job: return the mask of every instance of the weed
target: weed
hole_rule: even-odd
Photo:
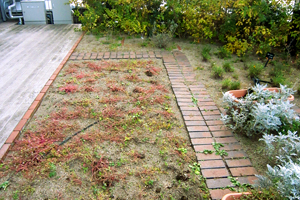
[[[209,150],[204,150],[201,152],[207,155],[207,154],[211,154],[215,151]]]
[[[221,147],[224,147],[224,145],[220,143],[212,143],[213,146],[215,150],[217,156],[218,155],[222,156],[226,156],[229,154],[224,150],[220,150]]]
[[[264,69],[264,66],[260,64],[250,64],[249,68],[248,69],[249,75],[251,78],[256,77],[261,74],[261,73]]]
[[[209,45],[205,45],[207,46],[204,46],[201,52],[202,58],[203,56],[203,61],[207,61],[210,60],[210,55],[211,47]]]
[[[218,66],[214,66],[212,69],[212,73],[213,77],[218,78],[222,78],[224,73],[224,69],[223,68]]]
[[[117,47],[121,46],[121,43],[113,43],[109,45],[109,49],[112,51],[117,49]]]
[[[222,59],[227,58],[231,58],[231,53],[223,46],[219,48],[217,53],[215,53],[219,56],[218,57]]]
[[[233,78],[237,80],[238,78],[238,74],[234,73],[232,76]]]
[[[73,85],[69,84],[67,85],[59,88],[60,93],[61,92],[64,92],[61,94],[66,93],[73,93],[77,91],[78,86],[77,85]]]
[[[191,97],[193,104],[197,106],[198,102],[198,98],[197,100],[193,95],[192,98]]]
[[[235,90],[240,89],[240,81],[234,81],[232,82],[231,82],[230,86],[230,90]]]
[[[179,148],[176,150],[182,153],[182,154],[186,154],[187,153],[187,149],[185,148]]]
[[[56,165],[52,163],[49,163],[50,168],[49,177],[51,178],[57,175],[56,169]]]
[[[0,191],[1,189],[6,190],[6,188],[10,185],[9,181],[6,181],[1,184],[0,185]]]
[[[193,163],[193,165],[189,165],[189,166],[193,172],[194,173],[197,175],[200,175],[200,170],[201,172],[200,168],[200,164],[196,163]]]
[[[221,84],[222,84],[222,89],[225,89],[230,88],[231,83],[231,79],[229,78],[225,78],[227,79],[223,80]]]
[[[234,72],[234,67],[229,63],[231,62],[225,62],[223,65],[223,70],[224,68],[225,72]]]

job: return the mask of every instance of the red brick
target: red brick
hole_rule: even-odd
[[[5,144],[1,147],[0,152],[0,160],[4,159],[5,156],[9,150],[11,146],[11,144]]]
[[[32,115],[34,110],[30,109],[24,114],[24,115],[22,119],[26,119],[26,120],[30,119]]]
[[[45,85],[46,86],[50,86],[52,84],[53,80],[49,80]]]
[[[182,115],[185,116],[201,116],[201,115],[200,111],[182,111]]]
[[[13,131],[8,138],[5,143],[8,144],[10,144],[14,142],[19,136],[20,131]]]
[[[188,121],[194,121],[201,120],[199,121],[204,120],[202,116],[183,116],[184,119]]]
[[[229,144],[225,144],[224,147],[222,147],[223,150],[228,151],[238,150],[242,150],[242,145],[241,147],[240,143],[231,143]]]
[[[181,105],[180,110],[185,111],[199,111],[197,107],[192,107],[182,106]]]
[[[221,118],[221,116],[219,115],[209,115],[207,116],[203,116],[204,119],[208,121],[213,120],[220,120]]]
[[[215,150],[213,146],[211,145],[195,145],[194,148],[196,152],[201,152],[205,150],[213,150],[214,151]]]
[[[221,131],[224,130],[222,131],[228,130],[225,125],[218,125],[214,126],[209,126],[210,131]]]
[[[178,102],[178,105],[181,106],[193,106],[195,105],[191,102]],[[202,117],[202,119],[203,119],[203,118]]]
[[[203,102],[210,102],[214,103],[211,98],[197,98],[198,102],[202,103]]]
[[[244,158],[248,157],[246,153],[240,150],[241,151],[227,151],[228,155],[229,156],[225,156],[225,159],[229,159],[240,158]]]
[[[251,161],[248,159],[234,159],[232,160],[226,160],[226,162],[229,168],[230,167],[239,167],[252,166]]]
[[[257,171],[252,167],[241,167],[239,168],[230,168],[230,170],[232,174],[232,176],[245,176],[249,175],[248,176],[257,174]]]
[[[212,135],[215,137],[233,137],[234,136],[232,132],[230,131],[215,131],[211,133],[213,134]],[[208,121],[205,123],[211,122],[213,121]]]
[[[221,144],[228,143],[234,143],[239,142],[233,137],[228,137],[224,138],[216,138],[216,142],[219,143],[223,143]]]
[[[41,93],[46,93],[48,89],[50,86],[44,86],[44,87],[41,91]]]
[[[224,126],[224,125],[223,121],[219,120],[215,120],[213,121],[208,121],[206,122],[208,126],[222,125]]]
[[[198,102],[198,106],[200,107],[207,106],[215,106],[217,105],[213,102]]]
[[[231,193],[233,192],[228,189],[222,190],[223,189],[218,189],[216,190],[210,190],[211,199],[213,200],[222,199],[223,196],[227,194]]]
[[[198,145],[211,144],[214,142],[213,138],[200,138],[196,139],[191,139],[192,144],[194,145]]]
[[[176,96],[179,95],[190,95],[190,92],[188,91],[184,92],[180,91],[174,91]]]
[[[97,58],[98,60],[102,59],[104,54],[101,52],[99,54],[98,52]]]
[[[200,132],[205,131],[209,131],[207,127],[205,126],[187,126],[188,131],[191,132],[195,131]]]
[[[43,96],[44,98],[45,93],[39,93],[35,100],[35,101],[39,101],[42,100]]]
[[[208,179],[206,180],[207,186],[209,189],[213,189],[224,188],[227,186],[228,186],[232,187],[233,185],[228,178],[220,178],[216,179]]]
[[[38,106],[40,102],[41,101],[34,101],[30,107],[29,106],[29,110],[35,110]]]
[[[220,110],[215,110],[213,111],[201,111],[203,115],[219,115],[222,114],[218,111]]]
[[[236,177],[238,181],[242,184],[255,184],[255,182],[258,178],[255,176],[247,176],[243,177]]]
[[[196,153],[197,159],[198,161],[209,160],[222,160],[222,157],[219,155],[214,154],[216,153],[208,154],[200,153]]]
[[[219,168],[217,169],[202,169],[201,172],[204,178],[219,178],[228,177],[229,175],[229,173],[226,168]]]
[[[185,124],[188,126],[206,126],[206,125],[205,121],[185,121]]]
[[[27,120],[25,119],[21,119],[17,126],[15,127],[14,131],[21,131],[26,123],[27,123]]]
[[[210,132],[189,132],[190,138],[192,139],[197,138],[201,138],[212,137]]]
[[[223,160],[208,160],[206,161],[199,161],[201,169],[210,169],[221,168],[225,168],[225,164],[224,164]]]

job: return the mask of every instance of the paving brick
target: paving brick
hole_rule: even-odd
[[[196,152],[201,152],[205,150],[213,150],[214,151],[215,150],[213,146],[211,145],[194,145],[194,148]]]
[[[110,55],[110,59],[116,59],[117,57],[117,56],[116,52],[111,52]]]
[[[219,143],[223,143],[221,144],[228,143],[234,143],[239,142],[233,137],[228,137],[224,138],[216,138],[216,142]]]
[[[185,111],[199,111],[197,107],[192,107],[182,106],[181,105],[180,110]]]
[[[216,110],[212,111],[201,111],[203,115],[220,115],[221,114],[219,110]]]
[[[175,91],[173,92],[177,95],[190,95],[190,92],[188,91]]]
[[[210,132],[189,132],[189,135],[191,139],[196,138],[203,138],[212,137]]]
[[[215,190],[210,190],[211,199],[213,200],[217,200],[222,199],[223,196],[227,194],[231,193],[233,192],[228,189],[223,190],[221,189],[217,189]]]
[[[230,131],[215,131],[211,133],[213,134],[212,135],[215,137],[233,137],[234,136],[232,132]],[[206,123],[207,123],[212,121],[206,121]]]
[[[99,52],[97,56],[97,60],[101,60],[103,57],[104,53],[103,52]]]
[[[91,53],[86,53],[83,58],[85,60],[86,60],[90,59],[91,55]]]
[[[191,102],[178,102],[178,105],[181,106],[193,106],[195,105]],[[203,118],[202,117],[202,119],[203,119]]]
[[[198,161],[209,160],[222,160],[222,157],[219,155],[214,154],[216,153],[208,154],[200,153],[196,153],[197,159]]]
[[[229,168],[230,172],[231,170],[232,176],[248,176],[252,175],[250,176],[257,174],[257,171],[252,167],[241,167],[237,168]]]
[[[232,160],[226,160],[227,165],[232,168],[233,167],[241,167],[252,166],[251,161],[248,159],[234,159]]]
[[[228,130],[226,126],[224,125],[218,125],[214,126],[209,126],[209,129],[212,131],[224,131]]]
[[[74,55],[70,56],[70,58],[68,59],[72,60],[76,60],[77,56],[72,56]]]
[[[41,93],[46,93],[48,89],[50,86],[44,86],[44,87],[41,91]]]
[[[201,115],[200,111],[182,111],[182,115],[185,116],[201,116]]]
[[[206,125],[205,121],[185,121],[185,124],[188,126],[206,126]]]
[[[19,136],[20,131],[13,131],[8,138],[5,143],[8,144],[10,144],[14,142]]]
[[[205,161],[199,161],[201,169],[212,169],[221,168],[225,168],[225,164],[224,164],[223,160],[207,160]]]
[[[255,176],[246,176],[242,177],[236,177],[238,181],[242,184],[255,184],[255,182],[258,178]]]
[[[53,82],[53,80],[51,80],[47,81],[48,82],[44,85],[46,86],[50,86]]]
[[[221,118],[221,116],[219,115],[210,115],[208,116],[203,116],[204,119],[208,121],[211,120],[220,120]]]
[[[209,131],[207,127],[205,126],[187,126],[187,130],[190,132],[194,132],[195,131],[196,132]]]
[[[35,100],[35,101],[39,101],[42,100],[43,96],[44,98],[45,93],[39,93]]]
[[[246,153],[244,151],[240,150],[241,151],[227,151],[228,155],[229,156],[225,156],[225,159],[231,159],[242,158],[246,158],[248,157]]]
[[[202,111],[206,110],[210,111],[214,110],[218,110],[218,107],[216,106],[199,106],[200,110]]]
[[[223,188],[227,186],[228,186],[232,187],[233,185],[228,178],[220,178],[216,179],[208,179],[206,180],[207,186],[210,189],[214,189]]]
[[[90,59],[95,60],[97,59],[97,53],[92,53],[92,54],[90,58]]]
[[[30,119],[32,115],[34,110],[30,109],[24,114],[25,115],[21,118],[23,119],[27,119],[26,120]]]
[[[40,101],[34,101],[29,108],[29,110],[33,110],[37,109],[38,105],[39,105]]]
[[[14,131],[21,131],[27,122],[27,120],[25,119],[21,119],[20,121],[15,128]]]
[[[207,125],[210,126],[221,125],[225,126],[224,125],[223,121],[219,120],[215,120],[213,121],[207,121]]]
[[[217,105],[213,102],[198,102],[198,105],[199,107],[204,106],[215,106]]]
[[[202,116],[183,116],[184,120],[189,121],[195,121],[200,120],[204,120]]]
[[[225,178],[229,176],[229,173],[227,169],[225,168],[220,168],[216,169],[201,169],[201,172],[205,179],[206,178],[223,178],[223,177]]]
[[[105,52],[103,58],[105,59],[109,59],[110,57],[110,52]]]
[[[4,158],[11,146],[11,144],[5,144],[1,147],[0,152],[0,162],[3,158],[4,160]]]
[[[200,138],[196,139],[191,139],[192,144],[195,145],[201,145],[212,144],[214,142],[213,138]]]
[[[221,148],[226,151],[243,150],[242,149],[242,145],[241,147],[240,143],[232,143],[228,144],[224,144],[224,147]]]

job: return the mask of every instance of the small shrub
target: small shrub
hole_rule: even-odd
[[[222,78],[224,73],[224,69],[223,68],[218,66],[214,66],[212,69],[212,73],[215,78]]]
[[[235,82],[231,82],[230,86],[230,90],[235,90],[240,89],[240,81],[233,81]]]
[[[229,62],[225,62],[223,65],[223,70],[224,68],[225,72],[234,72],[234,68]]]
[[[235,79],[238,79],[238,74],[234,74],[231,76]]]
[[[72,93],[76,92],[78,87],[76,86],[78,85],[72,85],[70,84],[59,88],[60,93],[61,92],[68,93]]]
[[[156,30],[156,23],[154,23],[153,32],[152,41],[156,47],[161,48],[167,48],[168,44],[172,41],[173,36],[178,26],[174,21],[172,21],[169,29],[167,33],[161,33],[155,34]]]
[[[225,47],[221,47],[217,50],[219,51],[215,54],[219,55],[217,56],[222,59],[227,58],[231,58],[231,54]]]
[[[280,85],[282,85],[286,84],[286,79],[283,74],[279,74],[275,75],[271,80],[272,80],[272,85],[278,87]]]
[[[264,66],[260,64],[251,64],[249,67],[248,72],[249,70],[249,75],[251,78],[256,77],[261,74],[261,73],[264,69]]]
[[[226,89],[230,87],[231,83],[231,80],[232,79],[228,78],[222,81],[222,89]]]
[[[210,60],[210,55],[211,47],[207,45],[205,46],[204,46],[201,53],[203,57],[203,61],[207,61]]]

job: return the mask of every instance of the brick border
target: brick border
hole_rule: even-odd
[[[29,108],[20,121],[14,129],[6,141],[3,145],[0,150],[0,161],[4,159],[14,142],[19,136],[23,129],[27,124],[30,120],[39,106],[44,96],[51,85],[65,64],[69,59],[72,54],[82,39],[85,33],[82,33],[80,37],[76,42],[68,53],[58,67],[54,72],[43,88],[37,96]]]

